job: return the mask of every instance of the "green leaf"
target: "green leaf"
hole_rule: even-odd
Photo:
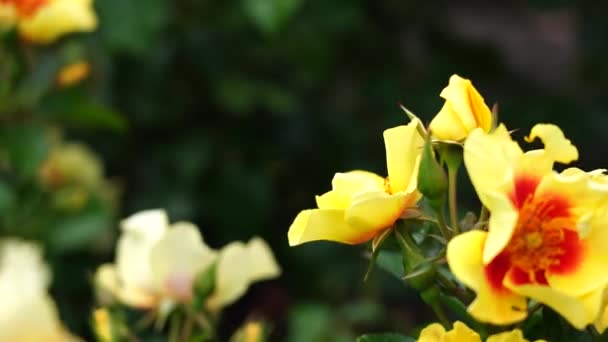
[[[410,337],[398,334],[392,333],[383,333],[379,334],[369,334],[363,335],[357,338],[356,342],[415,342],[416,340]]]
[[[378,255],[376,262],[378,266],[394,276],[401,280],[404,275],[405,275],[403,266],[402,253],[395,251],[381,250]]]
[[[15,195],[11,186],[4,181],[0,179],[0,215],[6,213],[12,207],[15,202]]]
[[[39,62],[23,81],[18,85],[14,99],[16,107],[21,107],[30,108],[36,105],[49,91],[55,83],[56,76],[58,72],[63,64],[62,58],[55,54],[50,54],[42,57]]]
[[[27,179],[35,177],[42,163],[46,159],[48,152],[48,142],[46,132],[43,126],[32,124],[16,124],[9,127],[4,127],[0,129],[0,148],[4,147],[8,158],[9,168],[13,170],[19,179]]]
[[[540,336],[547,341],[556,342],[589,342],[593,341],[593,337],[586,331],[580,331],[571,326],[567,321],[556,312],[545,306],[542,309],[542,331]]]
[[[170,11],[168,4],[171,3],[161,0],[132,0],[128,1],[120,0],[106,0],[96,2],[100,21],[111,24],[100,26],[100,32],[106,43],[110,48],[119,52],[125,52],[131,54],[142,54],[152,49],[157,45],[160,35],[167,23]]]
[[[312,303],[308,304],[301,304],[297,306],[290,312],[289,321],[289,336],[287,340],[291,342],[325,341],[328,332],[331,331],[332,313],[329,307],[325,305]]]
[[[84,98],[77,93],[76,96],[57,97],[50,102],[47,110],[54,119],[62,121],[66,123],[89,128],[106,128],[120,132],[124,132],[127,126],[125,118],[119,113],[108,108],[102,104],[89,99]]]
[[[83,248],[87,246],[95,240],[104,230],[109,229],[112,225],[112,215],[110,209],[106,207],[99,200],[91,199],[85,208],[81,212],[65,217],[60,217],[52,228],[52,233],[48,237],[48,243],[51,248],[61,252],[71,251]]]
[[[246,14],[250,17],[261,32],[269,36],[277,34],[284,25],[296,11],[300,4],[300,0],[243,0],[243,6]]]

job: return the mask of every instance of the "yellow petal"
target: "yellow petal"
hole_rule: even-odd
[[[354,197],[352,204],[346,211],[345,215],[346,221],[350,226],[357,228],[357,230],[365,234],[373,236],[375,232],[391,227],[401,215],[405,208],[409,207],[414,205],[417,198],[416,194],[407,194],[403,192],[392,195],[382,191],[370,192],[362,193]]]
[[[608,327],[608,291],[606,288],[603,293],[603,298],[601,306],[600,314],[599,314],[594,323],[594,325],[597,331],[601,334],[605,333],[604,332]]]
[[[446,101],[446,102],[441,109],[438,114],[434,117],[429,126],[429,129],[433,136],[440,140],[455,141],[460,141],[466,138],[470,131],[463,123],[463,122],[450,103]]]
[[[483,261],[484,265],[489,264],[494,258],[500,254],[510,241],[515,229],[519,215],[517,210],[513,206],[511,200],[503,193],[487,193],[485,202],[487,207],[491,213],[488,226],[488,233],[483,252]]]
[[[497,334],[489,336],[486,341],[487,342],[529,342],[529,340],[525,339],[521,330],[517,329],[514,330]],[[535,342],[540,342],[543,340],[538,340]]]
[[[456,321],[452,330],[446,333],[444,342],[481,342],[481,339],[478,333],[477,333],[471,329],[463,323],[459,321]]]
[[[602,288],[579,297],[571,296],[557,290],[548,286],[536,285],[524,285],[518,286],[513,283],[509,274],[505,278],[504,285],[520,295],[528,297],[544,304],[550,307],[566,319],[572,325],[578,329],[583,329],[589,324],[593,323],[599,314],[602,301]]]
[[[216,259],[216,253],[204,243],[197,227],[191,223],[183,222],[179,222],[174,224],[152,248],[150,252],[149,261],[153,277],[156,287],[164,291],[170,296],[178,300],[188,301],[192,295],[192,284],[197,274],[210,266]]]
[[[149,259],[151,250],[155,243],[160,240],[167,230],[168,224],[168,218],[164,210],[147,210],[132,215],[121,222],[122,233],[117,243],[116,258],[116,265],[119,278],[124,287],[141,289],[139,291],[152,292],[156,291],[156,287],[152,279]]]
[[[370,239],[369,232],[359,230],[345,222],[345,211],[334,209],[313,209],[311,210],[305,210],[299,213],[290,227],[288,233],[289,246],[293,246],[312,241],[325,240],[339,242],[349,244],[356,244],[364,242]]]
[[[74,340],[62,327],[54,302],[46,291],[50,281],[50,272],[42,258],[42,252],[37,244],[9,238],[2,241],[0,245],[0,304],[0,341],[69,341]]]
[[[544,150],[533,150],[526,152],[522,155],[518,166],[517,164],[515,174],[519,175],[523,175],[541,178],[544,176],[553,172],[553,159],[548,157]]]
[[[217,310],[220,308],[233,303],[244,294],[253,282],[269,279],[276,277],[280,274],[280,270],[268,245],[261,238],[254,238],[246,245],[241,242],[234,242],[227,245],[220,251],[219,258],[216,270],[216,279],[214,292],[207,301],[207,306],[212,310]]]
[[[515,170],[519,164],[523,153],[517,143],[513,142],[505,126],[501,124],[495,131],[490,134],[486,134],[483,130],[477,129],[472,132],[467,139],[464,145],[464,161],[472,183],[483,204],[488,207],[487,193],[496,192],[505,192],[510,190]]]
[[[103,308],[99,308],[94,310],[93,315],[93,327],[97,338],[102,342],[112,342],[112,327],[111,318],[109,313],[107,309]]]
[[[423,138],[418,131],[418,126],[420,123],[418,119],[413,119],[408,125],[404,125],[385,130],[383,134],[385,145],[388,172],[390,183],[390,188],[392,193],[403,192],[412,192],[416,187],[417,174],[416,172],[422,147],[424,142]]]
[[[417,341],[420,342],[444,342],[446,332],[444,327],[438,323],[433,323],[424,328],[421,332],[419,337]]]
[[[481,339],[478,333],[471,329],[463,323],[459,321],[456,321],[452,330],[446,332],[443,326],[437,323],[433,323],[422,330],[418,340],[418,342],[481,342]]]
[[[56,0],[47,2],[43,5],[30,17],[20,22],[19,27],[22,34],[29,40],[40,43],[51,43],[61,36],[68,33],[75,32],[89,32],[94,30],[97,26],[97,19],[93,7],[92,0]]]
[[[490,110],[479,93],[472,84],[472,82],[457,75],[452,75],[449,80],[449,84],[439,95],[451,103],[454,109],[461,117],[464,125],[470,129],[477,127],[481,128],[487,132],[490,130],[492,122],[492,115]],[[474,121],[469,121],[471,116]]]
[[[135,286],[121,282],[115,266],[111,264],[104,264],[97,269],[95,276],[95,282],[97,289],[97,294],[99,302],[109,305],[116,300],[128,306],[135,308],[148,309],[156,306],[158,299],[157,294],[149,290],[141,289]]]
[[[0,33],[6,30],[11,28],[17,23],[18,17],[17,11],[15,7],[12,3],[8,2],[0,2]]]
[[[554,160],[566,164],[578,159],[578,150],[564,135],[559,127],[551,124],[537,124],[532,129],[530,135],[526,137],[526,141],[530,142],[538,137],[542,140],[545,146],[544,149],[548,156]]]
[[[336,173],[332,181],[332,190],[316,198],[317,202],[317,206],[321,209],[345,209],[350,205],[352,196],[361,192],[380,190],[384,190],[384,179],[376,174],[366,171],[356,170],[343,173]]]
[[[539,184],[536,193],[539,197],[546,193],[547,195],[557,194],[567,199],[570,206],[570,213],[575,217],[579,218],[579,228],[589,224],[590,216],[600,207],[608,205],[608,187],[598,183],[592,174],[586,173],[581,170],[574,168],[569,168],[559,174],[553,173],[546,175]],[[582,229],[585,234],[589,229]]]
[[[56,342],[81,341],[68,333],[62,326],[59,320],[57,310],[53,301],[48,295],[31,298],[24,298],[21,306],[12,308],[4,307],[0,312],[0,341],[34,342],[43,341]]]
[[[441,140],[452,140],[459,141],[464,139],[474,128],[479,127],[486,132],[490,130],[492,123],[492,114],[482,97],[473,86],[470,80],[461,77],[457,75],[453,75],[450,79],[447,87],[442,90],[440,96],[446,100],[446,104],[431,122],[430,129],[435,137]]]
[[[598,220],[594,222],[589,234],[583,242],[584,249],[581,262],[579,266],[571,272],[564,274],[556,274],[553,272],[547,272],[547,278],[549,285],[562,293],[577,297],[604,287],[608,284],[608,272],[606,272],[606,265],[608,265],[608,230],[606,225],[608,222],[608,218],[604,217],[603,220]]]
[[[456,278],[476,292],[477,296],[468,309],[469,313],[479,321],[495,324],[511,324],[525,319],[527,315],[527,307],[525,298],[511,292],[506,289],[496,290],[488,282],[482,261],[483,247],[488,233],[481,231],[470,231],[454,237],[448,244],[446,257],[450,268]]]

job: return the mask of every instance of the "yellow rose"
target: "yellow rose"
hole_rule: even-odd
[[[446,331],[444,327],[437,323],[433,323],[422,330],[418,340],[418,342],[481,342],[481,338],[478,333],[474,331],[461,322],[456,321],[452,330]],[[521,330],[516,329],[511,331],[501,333],[489,336],[486,340],[486,342],[529,342],[529,340],[525,339]],[[538,340],[535,342],[544,342],[544,340]]]
[[[444,105],[439,112],[431,122],[429,128],[433,136],[439,140],[450,141],[461,141],[465,139],[471,131],[478,127],[487,132],[491,129],[492,123],[492,114],[482,97],[473,86],[470,80],[462,78],[457,75],[452,75],[449,81],[449,85],[441,91],[440,96],[446,100]]]
[[[0,2],[0,27],[10,25],[17,24],[20,34],[25,38],[30,41],[44,44],[53,42],[63,35],[74,32],[89,32],[94,30],[97,26],[97,19],[93,9],[92,0],[4,0]]]
[[[468,310],[477,320],[494,324],[510,324],[525,319],[527,312],[527,297],[543,303],[559,313],[575,327],[581,329],[595,321],[600,312],[603,291],[608,281],[608,273],[604,271],[608,261],[608,232],[605,228],[608,221],[608,187],[599,181],[597,172],[587,173],[575,168],[570,168],[558,173],[552,170],[555,162],[568,163],[578,158],[578,152],[557,126],[546,124],[535,125],[526,141],[541,138],[545,148],[524,153],[516,142],[512,141],[507,129],[502,125],[489,135],[481,129],[474,130],[464,144],[464,162],[479,197],[491,214],[487,231],[470,231],[456,237],[449,242],[447,249],[447,261],[455,277],[476,292],[477,296]]]
[[[424,141],[418,130],[419,120],[414,118],[409,124],[387,129],[384,133],[388,175],[386,179],[374,173],[363,171],[352,171],[345,173],[336,173],[332,181],[332,190],[316,198],[318,209],[305,210],[299,213],[289,228],[288,239],[291,246],[318,240],[327,240],[350,244],[358,244],[368,241],[378,234],[390,228],[406,209],[414,206],[421,197],[416,188],[418,169],[422,147]]]

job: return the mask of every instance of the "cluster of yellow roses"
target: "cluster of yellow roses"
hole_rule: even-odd
[[[179,305],[189,305],[193,302],[195,282],[200,276],[209,274],[212,280],[211,291],[205,298],[204,305],[206,311],[216,314],[242,296],[253,282],[274,278],[280,275],[281,271],[269,247],[262,239],[255,237],[246,243],[232,242],[218,251],[207,246],[203,241],[198,228],[190,222],[180,222],[169,225],[167,214],[162,210],[147,210],[133,215],[121,222],[122,233],[117,244],[116,263],[101,265],[95,274],[95,283],[101,305],[120,303],[135,309],[153,310],[159,319],[164,319]],[[33,341],[66,342],[80,340],[63,329],[54,303],[46,291],[50,281],[50,271],[43,261],[41,251],[35,244],[19,240],[7,239],[0,243],[0,298],[2,302],[0,313],[0,341]],[[111,341],[113,334],[107,311],[98,309],[93,315],[100,341]]]
[[[489,219],[473,229],[449,238],[446,254],[449,267],[455,278],[476,292],[477,296],[467,310],[478,321],[505,326],[523,320],[528,316],[528,299],[548,306],[560,314],[576,328],[582,329],[591,324],[601,333],[606,329],[608,322],[605,291],[608,283],[608,178],[601,169],[589,172],[572,167],[558,173],[552,169],[554,163],[567,164],[578,159],[578,151],[556,125],[536,124],[525,140],[529,143],[539,137],[545,147],[524,152],[503,124],[498,125],[491,111],[469,80],[454,75],[440,95],[446,100],[444,106],[431,122],[427,132],[415,116],[409,124],[388,129],[384,133],[388,178],[364,171],[337,173],[332,180],[332,190],[316,198],[318,208],[301,212],[295,219],[288,232],[289,244],[296,245],[313,240],[328,240],[351,244],[363,243],[391,229],[398,219],[407,219],[421,197],[417,184],[424,135],[430,134],[435,146],[445,144],[460,145],[468,174],[481,202],[490,213]]]
[[[60,37],[68,33],[75,32],[89,32],[94,30],[97,25],[97,18],[94,12],[92,0],[0,0],[0,30],[4,30],[16,27],[23,38],[29,41],[43,44],[52,43]]]

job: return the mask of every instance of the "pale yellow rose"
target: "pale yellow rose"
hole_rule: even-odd
[[[5,240],[0,245],[0,304],[0,341],[14,341],[27,342],[42,341],[57,342],[78,341],[78,339],[68,333],[63,327],[59,319],[55,304],[47,292],[47,288],[50,282],[50,273],[48,267],[43,263],[41,251],[36,245],[18,240]]]
[[[215,288],[209,299],[209,306],[215,309],[230,304],[245,292],[250,283],[277,276],[280,271],[268,246],[260,238],[254,238],[246,245],[239,242],[230,244],[218,252],[208,247],[204,242],[197,227],[191,223],[180,222],[169,225],[167,214],[162,210],[149,210],[132,215],[121,223],[122,234],[118,241],[116,263],[103,265],[97,270],[96,278],[102,302],[114,298],[131,307],[146,309],[158,309],[169,312],[177,303],[189,303],[193,297],[193,286],[197,276],[217,263],[216,270]]]

